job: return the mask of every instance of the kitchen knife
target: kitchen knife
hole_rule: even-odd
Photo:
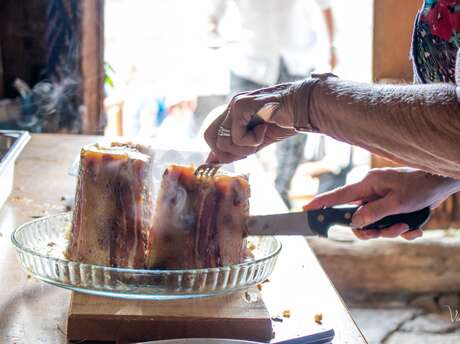
[[[249,235],[292,235],[313,236],[318,235],[327,238],[330,227],[334,225],[341,225],[350,226],[352,217],[359,206],[342,206],[308,211],[280,214],[256,216],[252,216],[248,219],[247,224]],[[384,229],[399,223],[405,223],[409,226],[409,230],[414,230],[419,228],[425,224],[429,219],[431,214],[430,207],[410,213],[403,214],[391,215],[363,228],[366,229]]]

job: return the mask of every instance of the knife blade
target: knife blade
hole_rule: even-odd
[[[250,235],[289,235],[318,236],[327,237],[329,229],[334,225],[341,225],[350,226],[352,217],[358,208],[358,206],[341,206],[301,212],[255,216],[251,216],[247,222],[247,228]],[[409,213],[388,216],[363,228],[366,229],[377,229],[381,230],[399,223],[405,223],[409,226],[409,230],[414,230],[419,228],[425,224],[429,219],[431,215],[431,211],[429,207]]]

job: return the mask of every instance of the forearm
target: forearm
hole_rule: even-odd
[[[317,84],[312,91],[307,111],[311,122],[321,132],[342,141],[359,146],[400,163],[434,173],[460,179],[460,108],[456,96],[455,86],[444,84],[399,86],[362,84],[330,78]]]
[[[437,189],[436,187],[436,190],[438,192],[445,197],[440,201],[443,201],[448,197],[460,191],[460,179],[456,178],[445,177],[439,176],[433,176],[432,174],[432,178],[433,177],[443,178],[442,182],[440,179]],[[434,204],[437,205],[439,204]]]
[[[301,165],[300,169],[302,173],[303,174],[314,178],[318,177],[323,174],[327,173],[331,173],[334,172],[330,170],[326,165],[321,162],[323,161],[316,161],[314,162],[308,162],[303,165]]]
[[[214,0],[210,2],[211,6],[211,12],[209,13],[208,20],[211,27],[211,32],[217,33],[220,20],[221,20],[224,15],[226,11],[227,1],[225,0]]]
[[[332,48],[334,42],[335,30],[333,16],[332,9],[330,8],[326,8],[328,9],[323,10],[323,16],[328,36],[329,43]]]

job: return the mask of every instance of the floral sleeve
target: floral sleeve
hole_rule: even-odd
[[[419,13],[417,17],[414,29],[412,52],[412,58],[414,66],[415,81],[419,83],[427,83],[438,82],[455,83],[456,77],[455,69],[457,52],[460,45],[460,0],[425,0],[423,8]]]
[[[457,52],[457,57],[455,70],[456,88],[457,99],[460,103],[460,48]]]

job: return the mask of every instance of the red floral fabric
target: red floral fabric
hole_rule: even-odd
[[[440,0],[436,1],[427,1],[425,10],[420,19],[428,23],[432,34],[444,40],[448,41],[460,31],[460,12],[458,7],[460,7],[460,1],[456,0]]]

